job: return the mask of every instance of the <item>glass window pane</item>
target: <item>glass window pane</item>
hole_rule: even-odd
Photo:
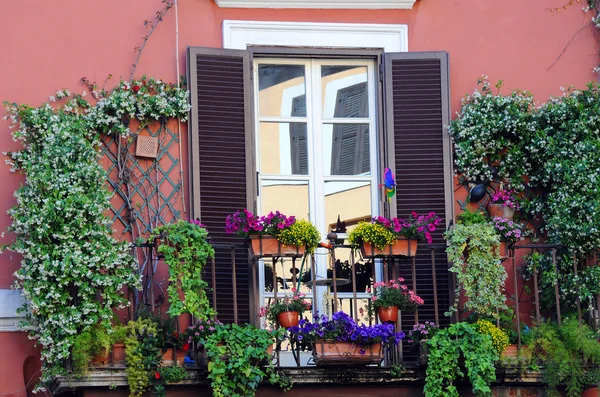
[[[305,65],[280,65],[260,64],[258,67],[259,91],[259,116],[303,117],[306,117],[305,74]]]
[[[372,217],[371,194],[371,182],[339,181],[330,181],[325,183],[324,189],[325,195],[325,218],[328,231],[335,230],[338,218],[345,223],[348,231],[361,220],[368,220]],[[335,254],[340,260],[345,261],[349,259],[349,252],[344,252],[347,250],[339,250],[341,255]]]
[[[297,291],[306,294],[311,291],[311,285],[310,281],[312,280],[310,262],[306,261],[303,266],[301,258],[293,262],[289,257],[278,261],[275,265],[278,292],[278,296],[289,295],[293,295],[292,287],[295,287]],[[264,260],[264,284],[265,292],[274,292],[273,271],[273,263],[269,260]]]
[[[368,124],[324,124],[322,130],[322,135],[323,139],[322,146],[323,153],[324,175],[370,175],[370,137]]]
[[[261,122],[259,126],[260,164],[260,173],[268,175],[308,175],[308,158],[307,127],[307,123],[279,123]]]
[[[267,214],[272,211],[279,211],[288,216],[294,215],[298,219],[309,219],[309,196],[308,181],[283,181],[261,180],[261,187],[260,195],[261,205],[261,214]]]
[[[323,100],[323,108],[322,112],[324,118],[369,118],[369,104],[367,84],[367,66],[362,66],[358,67],[352,66],[322,66],[321,71],[321,81]]]

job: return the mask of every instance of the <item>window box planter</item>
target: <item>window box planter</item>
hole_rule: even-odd
[[[302,256],[305,252],[305,247],[299,247],[292,245],[283,245],[274,236],[256,235],[252,235],[250,238],[251,247],[253,256],[258,257],[280,257],[284,256],[289,257]]]
[[[375,343],[369,346],[361,346],[351,342],[341,342],[329,340],[318,340],[312,343],[313,353],[313,360],[317,366],[344,365],[359,365],[380,364],[384,357],[381,343]]]
[[[419,240],[413,239],[399,239],[384,249],[379,249],[370,243],[364,242],[361,243],[361,250],[363,257],[369,258],[376,257],[399,256],[405,256],[412,257],[416,255]]]

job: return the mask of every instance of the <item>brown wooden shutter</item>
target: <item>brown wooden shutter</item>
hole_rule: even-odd
[[[442,233],[453,216],[452,163],[449,137],[445,128],[449,121],[449,79],[448,54],[444,52],[429,53],[384,53],[384,82],[387,153],[387,162],[394,171],[397,184],[397,192],[391,206],[392,213],[404,218],[414,211],[421,213],[435,212],[445,219],[444,226],[434,233],[434,244],[444,244]],[[430,250],[419,248],[416,260],[418,293],[425,301],[425,305],[419,309],[419,322],[434,320],[433,282]],[[445,252],[437,250],[436,255],[437,288],[441,323],[450,321],[443,314],[450,306],[450,288],[448,267]],[[412,285],[410,266],[401,266],[402,276]],[[407,315],[405,324],[412,324],[411,315]]]
[[[193,218],[199,218],[207,227],[213,243],[217,246],[244,243],[243,239],[224,232],[226,216],[246,207],[253,211],[255,195],[253,148],[253,124],[251,68],[248,51],[201,48],[188,48],[188,77],[192,107],[189,129],[190,153],[190,176],[191,214]],[[234,322],[234,311],[231,254],[227,247],[216,248],[216,282],[218,319],[224,322]],[[244,249],[236,249],[237,313],[239,322],[250,322],[251,307],[249,285],[250,278],[247,253]],[[205,278],[210,284],[212,277],[209,265]]]

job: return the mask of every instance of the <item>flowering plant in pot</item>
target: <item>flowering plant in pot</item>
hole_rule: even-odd
[[[264,216],[256,216],[246,209],[227,216],[225,231],[230,234],[236,234],[241,237],[250,239],[254,255],[263,256],[302,255],[306,251],[310,253],[314,252],[320,240],[320,234],[317,228],[306,220],[298,220],[293,216],[287,216],[278,211],[270,213]]]
[[[427,344],[428,340],[432,337],[439,331],[439,327],[432,321],[426,321],[423,323],[418,323],[413,325],[413,329],[409,331],[408,339],[410,344],[414,346],[418,347],[419,353],[419,364],[424,365],[427,363],[428,355],[428,348]]]
[[[211,319],[201,319],[186,329],[185,334],[188,343],[191,347],[195,343],[196,348],[195,353],[195,362],[197,366],[204,367],[207,365],[207,356],[205,348],[207,339],[212,335],[216,333],[219,328],[224,324],[217,320]]]
[[[363,222],[350,232],[349,239],[350,244],[354,246],[362,246],[364,256],[383,256],[396,255],[415,256],[419,240],[425,240],[431,244],[433,240],[431,233],[437,229],[443,220],[433,212],[423,215],[412,212],[408,218],[394,218],[390,219],[380,216],[374,217],[370,223]]]
[[[396,333],[392,324],[360,325],[345,312],[336,312],[329,318],[324,315],[313,315],[313,322],[303,319],[299,321],[299,325],[288,329],[289,335],[304,345],[311,345],[316,365],[329,365],[353,363],[368,364],[381,362],[383,356],[382,347],[397,345],[405,336],[403,332]]]
[[[305,295],[292,287],[293,296],[287,296],[278,300],[270,305],[260,308],[259,316],[262,317],[266,316],[267,320],[272,324],[279,323],[280,326],[287,328],[298,325],[300,315],[311,308],[310,302],[304,299]]]
[[[397,280],[393,279],[388,282],[378,282],[373,285],[373,290],[371,300],[368,307],[369,317],[377,313],[382,323],[395,323],[398,318],[398,310],[403,310],[414,311],[418,305],[422,305],[424,301],[404,284],[404,278],[400,277]]]
[[[514,191],[510,190],[500,190],[492,196],[491,201],[488,205],[488,212],[492,218],[496,217],[500,217],[509,219],[513,219],[515,211],[517,211],[521,208]]]
[[[491,220],[500,238],[501,243],[499,248],[500,252],[500,256],[505,257],[507,253],[506,245],[508,244],[509,246],[513,245],[518,241],[522,240],[524,236],[523,227],[519,224],[510,219],[499,217],[495,217]]]

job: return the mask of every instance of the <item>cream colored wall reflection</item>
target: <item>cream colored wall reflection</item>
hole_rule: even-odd
[[[296,218],[309,220],[309,206],[308,201],[309,197],[308,182],[301,182],[297,184],[290,182],[277,182],[263,181],[263,185],[261,189],[261,194],[262,212],[265,213],[278,210],[287,215],[294,215]]]

